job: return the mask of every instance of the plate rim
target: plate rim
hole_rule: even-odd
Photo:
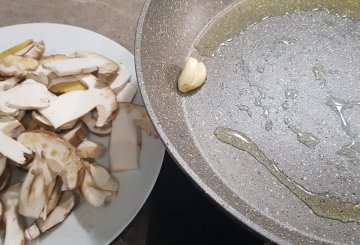
[[[102,38],[108,42],[110,42],[118,48],[123,50],[129,58],[131,57],[133,68],[128,68],[132,74],[129,82],[136,83],[138,90],[139,99],[143,102],[140,104],[145,105],[144,99],[140,91],[138,79],[136,71],[135,57],[130,51],[119,43],[102,34],[96,32],[82,27],[73,25],[54,22],[33,22],[27,23],[16,24],[4,26],[0,26],[0,32],[4,29],[18,28],[19,27],[34,26],[37,28],[41,28],[41,26],[55,26],[58,28],[68,28],[82,31],[83,32],[88,32],[89,34],[98,36]],[[161,151],[161,162],[157,165],[157,169],[155,171],[155,175],[148,187],[142,200],[136,205],[134,205],[136,210],[130,217],[122,226],[114,236],[108,238],[106,244],[109,244],[115,241],[134,219],[143,207],[148,199],[156,183],[163,164],[166,148],[162,139],[160,137],[159,140],[163,143]],[[121,190],[120,190],[118,195],[121,195]],[[138,171],[137,169],[133,171]]]

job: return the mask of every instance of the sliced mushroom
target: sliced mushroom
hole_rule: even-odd
[[[45,50],[45,44],[43,40],[37,42],[36,43],[35,41],[31,47],[23,56],[34,59],[38,60],[41,59],[42,56]]]
[[[13,55],[10,55],[0,60],[0,75],[3,76],[10,76],[25,77],[28,72],[34,70],[38,67],[39,63],[36,59],[34,59],[26,57]]]
[[[44,108],[49,106],[49,103],[52,96],[45,85],[39,83],[31,79],[28,79],[21,84],[1,93],[0,91],[0,111],[4,114],[12,114],[16,113],[18,109],[28,109],[26,110]]]
[[[83,140],[77,147],[79,154],[83,159],[94,158],[96,158],[100,153],[102,149],[101,145],[92,141],[88,140]]]
[[[117,94],[117,102],[131,102],[135,96],[137,90],[136,86],[131,83],[127,83]]]
[[[63,192],[57,206],[54,209],[47,218],[46,220],[37,220],[37,225],[42,233],[43,232],[44,232],[58,224],[64,221],[66,218],[71,212],[75,204],[75,196],[72,192],[68,191],[64,191],[66,192]]]
[[[90,131],[95,134],[100,135],[108,135],[111,133],[112,129],[111,124],[107,125],[103,127],[96,127],[96,119],[92,116],[92,112],[90,112],[81,117],[81,121],[86,125],[89,130]]]
[[[18,110],[17,113],[16,112],[14,116],[16,120],[20,121],[25,117],[26,111],[24,110]]]
[[[96,186],[101,189],[104,190],[112,192],[113,194],[117,194],[119,186],[118,180],[113,176],[111,175],[107,169],[102,166],[98,164],[92,163],[93,164],[89,164],[89,169],[92,177],[95,182]]]
[[[134,169],[138,168],[138,161],[141,144],[141,137],[140,128],[150,135],[157,136],[157,133],[147,114],[145,107],[140,105],[136,105],[131,103],[119,103],[119,111],[117,116],[113,123],[110,144],[110,169],[112,172],[126,170]]]
[[[25,230],[25,235],[27,240],[32,240],[36,238],[40,235],[40,231],[42,233],[59,224],[65,220],[71,212],[75,204],[75,197],[73,193],[69,191],[67,191],[63,193],[62,194],[58,204],[55,208],[50,214],[46,220],[38,219],[32,226]]]
[[[61,178],[57,177],[54,185],[53,188],[49,188],[48,199],[48,200],[43,210],[40,215],[40,217],[42,220],[46,220],[48,216],[48,214],[52,212],[53,210],[57,205],[59,201],[61,194],[62,183]]]
[[[78,147],[81,142],[85,139],[87,133],[85,128],[83,124],[80,122],[71,130],[63,134],[62,135],[64,139],[71,143],[74,147]]]
[[[47,126],[45,127],[51,128],[53,127],[47,118],[46,118],[35,111],[32,111],[31,113],[31,117],[35,120],[42,125]]]
[[[49,131],[59,131],[73,129],[77,123],[78,121],[79,120],[74,120],[67,123],[63,125],[56,130],[49,121],[49,120],[35,111],[33,111],[32,114],[32,118],[36,121],[40,129],[40,127],[45,129]],[[34,128],[32,129],[36,129],[38,128]]]
[[[85,172],[85,176],[83,182],[80,187],[80,193],[88,203],[94,207],[99,207],[110,201],[112,201],[116,195],[118,191],[118,184],[117,179],[110,175],[106,169],[99,165],[95,164],[91,164],[84,162],[85,165],[87,165]]]
[[[77,154],[77,149],[68,142],[61,137],[54,133],[46,131],[40,130],[36,130],[31,132],[25,132],[18,136],[18,141],[30,149],[34,151],[36,155],[40,156],[45,159],[50,171],[56,175],[60,176],[64,184],[65,189],[72,190],[76,188],[78,184],[78,176],[79,172],[83,167],[83,165],[80,158]]]
[[[103,65],[99,65],[97,70],[99,75],[101,75],[107,77],[111,76],[118,71],[119,67],[117,63],[99,54],[93,52],[85,51],[78,51],[75,53],[75,57],[84,58],[95,58],[101,60]]]
[[[19,196],[21,185],[21,183],[18,183],[8,188],[5,192],[2,193],[0,197],[3,205],[4,213],[3,217],[3,221],[5,225],[5,236],[4,245],[25,245],[25,238],[22,217],[18,213]]]
[[[123,64],[119,64],[119,69],[120,67],[117,77],[110,83],[110,87],[115,93],[116,94],[122,90],[129,81],[131,77],[131,74],[129,70]]]
[[[21,79],[17,77],[11,77],[5,80],[0,82],[0,91],[6,91],[14,87]]]
[[[19,198],[19,213],[25,217],[34,218],[39,218],[41,213],[45,206],[48,201],[48,190],[54,181],[56,176],[50,170],[45,160],[42,156],[35,154],[34,160],[32,161],[31,166],[27,174],[21,187]]]
[[[66,93],[59,96],[55,100],[51,101],[49,107],[38,111],[49,120],[55,128],[59,127],[70,121],[77,119],[81,117],[96,107],[99,116],[96,123],[96,127],[103,127],[108,122],[112,115],[117,109],[116,99],[115,95],[108,85],[103,82],[98,81],[96,77],[91,75],[79,78],[88,86],[88,89],[83,91],[79,90]]]
[[[42,64],[44,63],[57,61],[70,59],[73,58],[68,56],[59,54],[57,55],[53,55],[45,57],[44,57],[40,60],[40,64],[35,71],[31,71],[27,73],[27,77],[45,85],[48,85],[50,80],[58,76],[53,73],[53,72],[47,69],[43,68]]]
[[[3,155],[0,153],[0,176],[2,175],[6,167],[7,163],[7,158]]]
[[[32,151],[23,145],[12,138],[15,137],[23,131],[24,129],[20,122],[12,118],[0,118],[0,152],[6,157],[20,164],[24,164],[30,159],[32,155]]]
[[[45,68],[52,71],[59,76],[63,76],[83,74],[88,74],[97,70],[99,74],[110,74],[117,71],[118,67],[116,63],[100,55],[94,53],[90,53],[94,55],[84,57],[86,56],[80,57],[79,54],[83,54],[82,52],[78,52],[74,55],[77,57],[71,59],[59,61],[46,62],[41,65]],[[85,52],[88,53],[90,52]]]
[[[31,79],[28,79],[19,85],[5,92],[8,97],[6,100],[6,105],[9,107],[19,109],[38,109],[48,107],[50,100],[52,96],[48,91],[46,86],[35,81]]]

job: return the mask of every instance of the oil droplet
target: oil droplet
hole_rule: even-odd
[[[298,41],[294,38],[290,37],[283,36],[285,37],[277,38],[277,42],[280,43],[286,44],[287,45],[294,44]]]
[[[302,201],[317,215],[321,217],[337,220],[344,222],[355,222],[360,223],[360,203],[353,203],[344,201],[327,193],[315,193],[309,190],[292,180],[277,167],[277,163],[269,159],[252,140],[243,133],[227,128],[220,127],[215,130],[214,134],[221,142],[229,144],[251,155],[260,163],[281,183],[285,186]]]
[[[296,134],[298,142],[302,143],[303,144],[309,148],[315,148],[320,142],[320,140],[315,136],[311,133],[301,131],[300,128],[295,126],[291,124],[289,119],[287,115],[286,115],[284,119],[284,123],[288,126],[291,131]]]
[[[267,131],[271,131],[273,127],[273,123],[271,119],[268,117],[266,117],[265,120],[265,130]]]
[[[243,104],[236,106],[238,107],[240,111],[242,111],[246,112],[249,117],[252,117],[252,113],[249,107],[245,105],[241,105]]]
[[[312,134],[311,133],[303,132],[299,131],[297,134],[297,140],[301,143],[310,148],[315,148],[317,144],[321,143],[320,142],[319,139]]]
[[[344,157],[351,163],[360,165],[360,160],[359,156],[360,154],[360,143],[355,141],[358,140],[358,136],[351,132],[349,123],[346,119],[344,115],[344,111],[347,110],[353,109],[354,106],[360,106],[360,101],[349,101],[329,95],[325,103],[328,106],[340,117],[341,121],[341,125],[346,134],[351,138],[351,143],[348,145],[343,145],[337,154]]]
[[[323,80],[324,78],[325,70],[323,65],[322,65],[316,64],[318,65],[313,66],[312,70],[315,78],[317,80]]]
[[[294,89],[286,89],[285,92],[285,98],[288,99],[296,99],[298,96],[298,90]]]

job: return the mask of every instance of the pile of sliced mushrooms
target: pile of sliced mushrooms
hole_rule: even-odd
[[[86,202],[95,207],[106,205],[117,197],[119,184],[112,172],[138,168],[139,155],[141,144],[141,131],[157,138],[157,134],[143,106],[131,103],[136,93],[136,86],[129,82],[130,73],[125,66],[94,52],[78,51],[72,54],[64,54],[44,55],[46,44],[42,41],[27,40],[0,53],[0,216],[5,232],[4,245],[19,245],[38,237],[44,232],[65,220],[77,204],[75,196],[80,195]],[[96,163],[96,159],[103,150],[102,145],[89,139],[90,133],[102,136],[110,135],[110,164],[106,167]],[[16,183],[11,176],[24,171],[24,177],[21,182]]]

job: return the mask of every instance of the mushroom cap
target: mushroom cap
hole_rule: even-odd
[[[77,188],[78,177],[78,173],[83,166],[80,158],[77,153],[77,149],[68,142],[58,135],[54,133],[47,131],[39,130],[35,130],[30,132],[25,132],[18,136],[18,142],[26,146],[33,151],[38,155],[45,159],[49,167],[50,171],[61,177],[65,187],[70,190]]]

